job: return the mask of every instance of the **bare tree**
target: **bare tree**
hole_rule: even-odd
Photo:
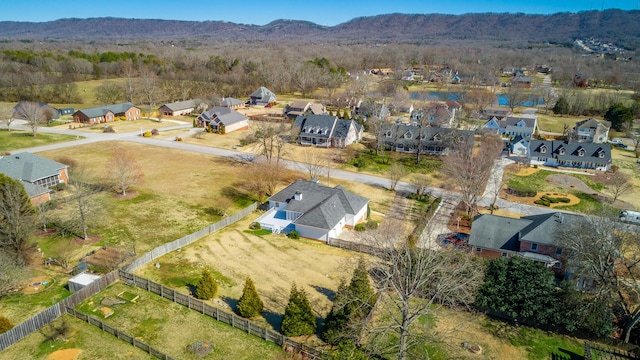
[[[612,197],[611,203],[615,203],[617,199],[633,190],[633,186],[629,182],[627,177],[621,171],[616,171],[616,172],[604,174],[605,178],[604,182],[607,187],[608,191]]]
[[[609,302],[617,314],[618,318],[617,324],[622,328],[622,338],[625,343],[629,342],[631,331],[640,320],[640,304],[637,300],[640,295],[640,272],[638,268],[640,264],[640,233],[630,225],[623,225],[612,217],[605,214],[601,217],[584,217],[583,221],[575,221],[561,228],[557,240],[559,247],[567,250],[567,256],[575,276],[582,280],[593,280],[595,285],[591,290],[596,296]]]
[[[110,179],[112,180],[115,188],[125,197],[127,193],[127,189],[140,183],[143,176],[141,168],[132,153],[123,147],[116,147],[108,164],[109,174]]]
[[[376,256],[371,258],[370,268],[377,282],[377,301],[372,319],[366,327],[365,336],[367,340],[366,346],[373,353],[383,355],[393,355],[401,360],[420,357],[413,352],[416,345],[432,340],[436,335],[434,329],[426,329],[423,324],[418,331],[415,325],[419,319],[434,313],[439,306],[457,307],[470,305],[474,300],[477,289],[482,282],[483,272],[482,263],[471,254],[460,252],[452,248],[433,250],[414,247],[397,230],[398,223],[388,222],[369,237],[369,244],[378,249]]]
[[[260,122],[254,126],[254,135],[262,149],[262,154],[270,161],[275,154],[279,161],[279,156],[284,146],[284,139],[280,138],[284,131],[284,124],[281,124],[278,128],[267,122]]]
[[[7,131],[11,131],[11,125],[14,121],[12,108],[7,104],[0,104],[0,122],[4,123],[7,127]]]
[[[30,128],[31,126],[33,137],[36,137],[38,128],[40,126],[47,123],[53,118],[54,114],[52,109],[35,102],[28,102],[26,101],[21,103],[15,108],[15,112],[14,116],[19,119],[26,120]]]
[[[137,73],[131,60],[127,60],[127,61],[123,63],[123,74],[126,80],[125,84],[123,85],[123,89],[125,97],[128,102],[133,102],[136,94],[137,93],[136,80]]]
[[[387,175],[390,181],[390,186],[389,190],[394,191],[396,188],[399,181],[408,174],[407,170],[401,163],[395,162],[390,165],[387,171]]]
[[[150,70],[146,69],[140,72],[140,79],[141,91],[146,101],[147,105],[154,105],[158,96],[159,87],[158,80],[158,76]]]
[[[271,195],[275,193],[275,189],[282,179],[284,170],[280,165],[275,162],[264,160],[257,160],[246,165],[245,180],[243,180],[242,185],[256,201],[262,203]]]
[[[89,240],[88,228],[91,220],[96,210],[96,206],[91,196],[94,192],[94,186],[89,182],[92,177],[84,167],[80,166],[75,166],[74,168],[70,168],[70,188],[76,212],[75,222],[79,228],[84,241]]]
[[[318,180],[321,176],[324,170],[327,165],[327,159],[323,156],[318,154],[314,154],[310,149],[306,149],[304,153],[304,165],[306,169],[309,174],[310,179],[317,178]]]
[[[15,289],[19,287],[21,282],[26,278],[28,273],[23,267],[16,264],[15,258],[11,255],[4,252],[2,248],[0,248],[0,298]]]
[[[459,189],[461,193],[463,202],[466,208],[467,215],[472,216],[476,211],[477,202],[482,195],[493,168],[496,159],[502,151],[503,145],[501,138],[496,135],[490,135],[486,134],[482,140],[480,146],[474,155],[474,144],[472,138],[466,138],[459,140],[453,139],[455,145],[449,155],[447,155],[444,164],[443,171]]]
[[[630,137],[632,141],[633,147],[634,145],[634,154],[636,158],[640,158],[640,132],[636,133],[628,132],[628,137]]]
[[[95,88],[95,97],[100,103],[105,104],[112,104],[120,102],[124,97],[124,92],[122,87],[116,84],[110,83],[105,83]]]
[[[504,94],[507,102],[507,106],[511,109],[512,113],[516,107],[521,106],[527,101],[528,95],[524,88],[519,86],[510,86]]]

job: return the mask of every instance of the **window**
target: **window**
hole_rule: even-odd
[[[553,267],[554,269],[558,269],[562,268],[562,264],[559,262],[555,262],[557,263],[554,263]]]
[[[565,150],[564,148],[560,148],[559,151],[558,151],[560,155],[565,155]]]
[[[584,151],[585,150],[581,149],[578,151],[578,156],[582,156],[580,157],[584,156]]]
[[[482,252],[482,248],[478,247],[476,247],[476,253],[481,253]]]
[[[537,252],[538,250],[538,244],[536,243],[531,243],[530,246],[530,250],[533,252]]]
[[[557,248],[555,249],[555,253],[557,256],[561,256],[563,252],[562,249],[563,248]]]
[[[392,133],[391,131],[387,131],[385,134],[386,137],[392,137]]]
[[[504,258],[507,258],[507,254],[508,253],[504,252],[500,255]]]
[[[541,146],[543,147],[540,147],[540,153],[545,154],[547,152],[547,148],[545,146]]]
[[[410,131],[406,133],[404,137],[407,139],[411,139],[412,138],[412,134]]]
[[[605,156],[605,155],[604,151],[600,151],[602,152],[599,152],[598,157],[600,158],[604,158]]]

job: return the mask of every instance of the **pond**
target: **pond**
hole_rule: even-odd
[[[427,98],[431,98],[435,99],[439,101],[447,101],[452,100],[457,101],[457,97],[455,93],[449,92],[427,92]],[[535,106],[539,105],[544,104],[543,98],[536,98],[535,96],[531,96],[528,100],[521,104],[520,106]],[[502,106],[508,106],[508,102],[506,94],[496,94],[498,101],[497,105]],[[411,99],[419,99],[424,98],[425,92],[410,92],[409,94]]]

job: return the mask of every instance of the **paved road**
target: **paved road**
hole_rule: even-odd
[[[45,132],[79,136],[78,140],[23,149],[13,151],[14,153],[25,152],[37,153],[37,152],[53,150],[104,141],[125,141],[216,156],[231,158],[243,161],[253,161],[260,157],[259,155],[232,150],[211,147],[170,140],[162,140],[140,137],[138,131],[126,133],[101,133],[85,132],[69,129],[41,128],[39,132]],[[428,188],[429,193],[433,196],[443,198],[443,204],[437,213],[432,225],[433,229],[430,235],[421,237],[421,243],[431,246],[435,245],[435,236],[440,233],[449,232],[446,226],[448,218],[461,198],[458,193],[437,188]],[[325,175],[329,171],[331,177],[349,181],[358,182],[377,187],[388,189],[391,184],[390,180],[383,177],[335,169],[324,168],[323,172]],[[496,203],[500,209],[527,215],[532,215],[558,211],[551,209],[512,202],[499,198]],[[290,169],[303,172],[307,171],[304,163],[287,160],[282,160],[282,164]],[[416,186],[406,182],[399,182],[396,187],[397,191],[408,193],[416,191]],[[494,176],[502,177],[502,172],[509,161],[503,160],[498,160],[494,169]],[[191,123],[157,129],[161,131],[191,128]],[[493,196],[485,196],[478,201],[480,206],[488,206],[491,202]],[[489,184],[484,193],[491,194],[493,184]],[[14,128],[24,128],[24,125],[16,124]],[[188,132],[198,131],[192,129]]]

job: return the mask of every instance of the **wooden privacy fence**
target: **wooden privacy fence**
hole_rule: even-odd
[[[55,320],[66,313],[66,308],[72,308],[88,298],[96,294],[119,279],[119,270],[114,270],[82,289],[31,318],[19,324],[7,332],[0,334],[0,352],[17,342]],[[126,267],[129,271],[133,271],[159,257],[189,244],[201,238],[238,221],[256,209],[258,204],[254,203],[249,206],[238,213],[223,219],[202,229],[184,237],[155,248],[134,261]]]
[[[73,307],[90,297],[101,291],[119,279],[119,272],[116,270],[107,274],[86,287],[76,292],[70,296],[50,307],[31,318],[19,324],[10,330],[0,335],[0,352],[60,317],[66,313],[66,307]]]
[[[126,267],[127,271],[132,272],[145,265],[157,258],[188,245],[197,240],[203,237],[219,230],[238,221],[256,209],[258,204],[254,203],[249,206],[238,213],[223,219],[200,230],[176,240],[157,247],[138,258],[133,261]]]
[[[352,242],[334,238],[330,238],[327,242],[328,245],[345,249],[355,251],[372,255],[376,255],[380,253],[380,248],[374,246]]]
[[[305,355],[310,359],[321,359],[325,354],[321,351],[314,348],[290,339],[279,333],[256,324],[249,320],[209,305],[202,301],[181,293],[145,278],[120,270],[120,277],[129,285],[141,288],[208,316],[265,340],[281,346],[287,351],[294,351]]]
[[[65,312],[75,317],[99,328],[105,332],[110,334],[138,348],[159,359],[166,360],[175,360],[175,359],[144,342],[139,340],[132,336],[111,326],[96,318],[82,312],[78,311],[71,307],[66,307]]]

